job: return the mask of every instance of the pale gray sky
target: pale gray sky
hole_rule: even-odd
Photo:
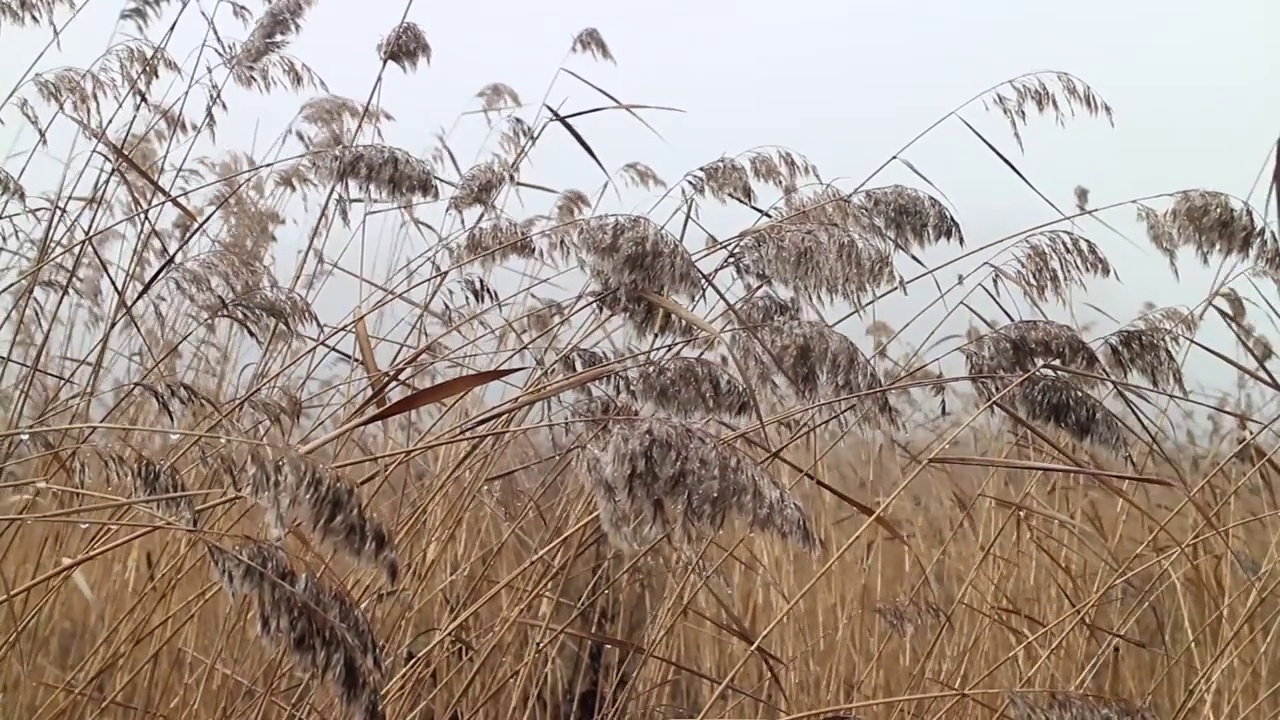
[[[1143,0],[1048,3],[1019,0],[921,0],[893,3],[833,0],[588,2],[584,0],[420,2],[409,7],[408,18],[422,25],[434,49],[433,64],[410,77],[391,71],[380,102],[399,119],[387,141],[418,152],[430,146],[434,131],[451,125],[479,87],[496,80],[512,85],[529,102],[543,95],[575,31],[597,26],[619,60],[617,68],[575,57],[571,65],[627,102],[670,105],[687,112],[647,116],[666,138],[664,143],[619,113],[585,118],[578,123],[611,168],[642,159],[669,181],[713,158],[763,144],[784,145],[809,156],[827,177],[863,177],[921,129],[986,86],[1028,71],[1051,69],[1072,72],[1093,86],[1116,110],[1116,128],[1097,120],[1079,120],[1060,130],[1048,119],[1033,121],[1020,157],[1000,118],[975,106],[965,113],[1060,206],[1070,208],[1077,183],[1091,188],[1093,205],[1195,186],[1249,195],[1280,130],[1280,60],[1271,35],[1280,23],[1280,3],[1273,0]],[[1052,212],[1005,170],[962,126],[947,123],[907,155],[948,195],[971,241],[982,242],[1052,218]],[[364,99],[378,70],[374,44],[404,13],[404,3],[321,0],[290,52],[307,61],[337,94]],[[1147,299],[1163,305],[1199,300],[1194,282],[1175,285],[1155,252],[1140,253],[1096,225],[1089,230],[1117,265],[1127,285],[1107,288],[1088,298],[1125,318]],[[248,147],[254,137],[273,138],[285,127],[298,100],[238,94],[230,118],[222,125],[223,146]],[[119,3],[93,0],[64,37],[64,53],[40,66],[88,63],[105,48]],[[557,187],[594,185],[600,178],[567,142],[561,151],[540,153],[524,179]],[[0,31],[0,94],[7,92],[43,42],[45,33]],[[7,155],[31,146],[17,121],[0,128],[0,151]],[[572,96],[571,108],[599,104],[591,95],[563,79],[550,96],[553,103]],[[476,148],[485,130],[478,117],[459,131],[456,148]],[[1145,246],[1131,210],[1107,218]],[[189,52],[197,36],[180,34],[173,49]],[[915,183],[909,174],[895,168],[882,180]],[[1266,183],[1255,188],[1260,206]]]

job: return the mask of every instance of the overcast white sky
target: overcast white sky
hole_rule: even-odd
[[[1015,0],[916,0],[894,3],[832,0],[588,2],[584,0],[419,2],[410,5],[408,17],[423,26],[435,51],[431,66],[408,77],[392,72],[381,101],[399,120],[388,141],[419,152],[431,145],[431,134],[474,105],[473,92],[491,81],[505,81],[530,101],[542,96],[575,31],[597,26],[619,60],[617,68],[575,58],[573,66],[626,101],[676,106],[686,113],[650,115],[665,143],[621,115],[596,116],[579,123],[610,167],[642,159],[668,180],[720,155],[764,144],[784,145],[808,155],[828,177],[862,177],[929,123],[983,88],[1024,72],[1046,69],[1070,71],[1093,86],[1116,110],[1116,127],[1083,119],[1062,130],[1045,118],[1026,131],[1021,167],[1058,205],[1070,208],[1077,183],[1091,188],[1093,206],[1186,187],[1208,187],[1263,201],[1267,186],[1255,183],[1280,130],[1280,54],[1275,51],[1274,29],[1280,26],[1280,3],[1275,0],[1141,0],[1050,3]],[[954,201],[969,238],[979,243],[1052,218],[1052,212],[1011,176],[963,127],[949,123],[907,155]],[[309,63],[337,94],[365,98],[377,70],[374,44],[405,13],[402,1],[320,0],[291,51]],[[1129,316],[1143,299],[1166,304],[1198,300],[1170,280],[1158,255],[1139,253],[1099,228],[1096,234],[1127,282],[1088,299]],[[247,147],[255,137],[274,137],[286,124],[298,100],[243,95],[222,129],[225,144]],[[105,47],[120,3],[94,0],[72,25],[56,64],[86,64]],[[566,143],[564,152],[542,152],[524,179],[558,187],[596,184],[591,166]],[[9,89],[43,42],[44,34],[0,30],[0,96]],[[999,119],[974,107],[965,115],[1011,154],[1018,151]],[[0,130],[0,154],[29,148],[31,139],[12,121]],[[589,94],[569,84],[557,86],[551,101],[572,97],[571,108],[597,103]],[[1107,218],[1142,242],[1131,210]],[[899,169],[884,176],[884,182],[913,181]],[[175,49],[192,47],[181,35]]]

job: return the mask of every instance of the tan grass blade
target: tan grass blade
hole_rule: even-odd
[[[625,111],[661,139],[665,140],[662,135],[637,113],[635,109],[657,109],[681,113],[685,112],[677,108],[658,106],[637,106],[624,103],[618,98],[603,88],[570,69],[563,66],[560,70],[581,82],[613,102],[617,104],[618,108]]]
[[[1065,213],[1031,182],[1029,178],[1001,151],[997,148],[979,131],[961,116],[958,113],[955,117],[971,131],[986,147],[992,153],[1011,171],[1015,174],[1018,179],[1061,216],[1066,217]]]
[[[1274,163],[1272,181],[1272,185],[1268,193],[1272,195],[1276,205],[1276,219],[1280,223],[1280,137],[1276,142],[1274,154]]]
[[[148,172],[134,161],[130,156],[103,134],[95,131],[72,115],[68,114],[70,118],[82,127],[86,133],[93,137],[110,151],[113,157],[119,162],[125,165],[133,172],[143,179],[154,190],[174,206],[193,223],[199,223],[197,216],[183,203],[174,196]]]
[[[944,199],[949,203],[952,203],[949,197],[920,170],[911,162],[901,155],[895,155],[893,159],[895,159],[902,164],[911,172],[928,185]]]
[[[371,402],[381,409],[385,409],[387,405],[385,394],[388,384],[378,382],[382,374],[377,365],[365,319],[362,315],[355,322],[354,329],[361,359],[371,383]]]
[[[544,104],[544,108],[548,111],[554,120],[564,126],[569,133],[582,150],[589,156],[606,177],[606,181],[608,181],[610,174],[595,151],[586,140],[584,136],[562,115],[549,105]]]
[[[1095,476],[1103,476],[1145,484],[1172,487],[1178,486],[1172,481],[1161,477],[1109,470],[1093,467],[1079,467],[1055,463],[1004,458],[960,455],[936,455],[924,461],[930,464],[976,466],[980,467],[1018,469]]]
[[[358,428],[370,424],[383,421],[466,392],[529,368],[521,367],[505,369],[484,371],[449,379],[428,387],[413,392],[355,423],[350,429]]]
[[[458,430],[463,433],[517,411],[520,409],[583,386],[612,374],[619,372],[619,368],[615,363],[593,367],[586,371],[578,373],[564,380],[546,385],[541,390],[529,392],[513,400],[508,404],[496,408],[485,414],[473,419]],[[447,442],[456,442],[460,440],[456,438]]]
[[[700,317],[673,300],[664,296],[648,292],[643,292],[639,294],[650,302],[666,310],[672,314],[702,330],[712,337],[720,338],[720,331]]]

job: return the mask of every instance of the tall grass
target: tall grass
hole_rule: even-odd
[[[377,104],[383,77],[430,67],[430,37],[406,15],[367,56],[381,70],[367,97],[336,97],[291,49],[313,0],[276,0],[258,13],[235,3],[135,0],[119,15],[121,40],[90,67],[30,72],[4,94],[0,114],[33,142],[0,166],[3,317],[0,542],[0,718],[376,718],[921,717],[1107,718],[1270,717],[1280,711],[1276,531],[1272,348],[1259,326],[1272,319],[1280,246],[1262,208],[1201,188],[1092,209],[1083,187],[1076,208],[1009,237],[972,237],[904,147],[859,183],[832,184],[800,153],[770,146],[715,159],[668,184],[643,162],[604,167],[579,119],[599,112],[644,125],[664,108],[626,103],[592,81],[583,61],[616,61],[598,30],[579,32],[555,81],[582,105],[553,107],[496,82],[475,96],[493,141],[468,168],[446,134],[429,154],[385,144],[392,116]],[[1182,307],[1151,307],[1103,332],[1063,319],[1085,288],[1117,274],[1091,231],[1115,232],[1106,218],[1136,212],[1172,271],[1191,259],[1215,270],[1213,289]],[[938,121],[957,124],[984,110],[1004,117],[1017,143],[1038,119],[1110,121],[1113,109],[1081,78],[1040,72],[993,85]],[[253,93],[296,93],[307,99],[265,152],[220,149],[219,123],[253,111]],[[556,135],[599,170],[574,189],[533,182],[528,163]],[[5,32],[61,29],[77,15],[71,1],[0,0]],[[1206,400],[1193,386],[1208,363],[1240,377],[1236,394]],[[879,303],[908,292],[929,296],[916,317],[870,321]],[[383,275],[354,270],[331,250],[345,241],[388,263]],[[278,239],[297,220],[302,250],[291,267]],[[1218,348],[1199,340],[1210,323],[1231,330],[1238,343]],[[202,28],[199,50],[169,46],[178,28]],[[911,170],[914,187],[878,180],[891,162]],[[980,133],[978,139],[1013,170],[1018,163]],[[726,234],[704,218],[716,214],[739,224]],[[53,183],[32,168],[60,159]]]

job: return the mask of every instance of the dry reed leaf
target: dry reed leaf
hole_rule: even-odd
[[[674,338],[682,340],[690,340],[706,335],[705,322],[699,318],[696,324],[687,320],[688,312],[674,313],[667,307],[673,304],[660,294],[647,292],[631,293],[615,286],[605,285],[601,289],[589,291],[582,296],[585,301],[594,305],[601,315],[620,319],[642,337],[663,338]],[[661,299],[655,302],[648,298]]]
[[[717,338],[721,335],[717,329],[698,316],[671,299],[651,292],[640,292],[639,297],[666,311],[672,315],[704,332],[711,337]]]
[[[984,135],[980,131],[961,116],[956,114],[956,117],[986,148],[990,152],[1029,189],[1034,193],[1060,216],[1066,217],[1065,213],[1037,187],[1007,155],[1001,151]]]
[[[354,330],[362,362],[365,367],[366,373],[372,385],[371,390],[371,401],[381,409],[385,409],[387,405],[385,394],[385,385],[381,386],[377,384],[381,377],[381,372],[378,368],[367,326],[364,316],[360,315],[354,323]]]
[[[625,111],[661,139],[666,139],[636,112],[637,109],[658,109],[676,112],[684,112],[678,109],[658,106],[637,106],[625,103],[613,94],[569,68],[561,68],[560,71],[572,77],[608,99],[617,107]],[[650,186],[646,182],[644,186]]]
[[[392,418],[444,400],[519,372],[530,369],[526,367],[484,371],[453,378],[413,392],[351,425],[346,429],[353,429]]]
[[[567,378],[544,386],[540,389],[527,391],[520,396],[507,403],[468,421],[458,431],[465,433],[525,408],[593,383],[621,371],[619,367],[611,364],[606,366],[595,367]]]
[[[85,134],[108,149],[113,159],[127,168],[134,175],[144,180],[148,186],[167,202],[174,206],[192,223],[198,225],[200,221],[194,213],[165,187],[150,173],[141,166],[127,153],[112,141],[103,133],[95,131],[82,121],[71,115],[67,115],[81,127]]]
[[[596,151],[574,125],[570,123],[568,118],[562,115],[554,108],[544,103],[543,107],[551,116],[553,120],[563,126],[575,142],[589,157],[608,179],[609,173]]]
[[[925,459],[929,464],[958,465],[992,468],[1008,468],[1034,471],[1107,477],[1158,486],[1176,487],[1176,483],[1169,479],[1156,476],[1108,470],[1100,468],[1088,468],[1048,462],[1021,460],[1010,458],[999,458],[938,454]]]
[[[1277,140],[1273,155],[1272,187],[1268,190],[1276,204],[1276,218],[1280,219],[1280,139]]]

